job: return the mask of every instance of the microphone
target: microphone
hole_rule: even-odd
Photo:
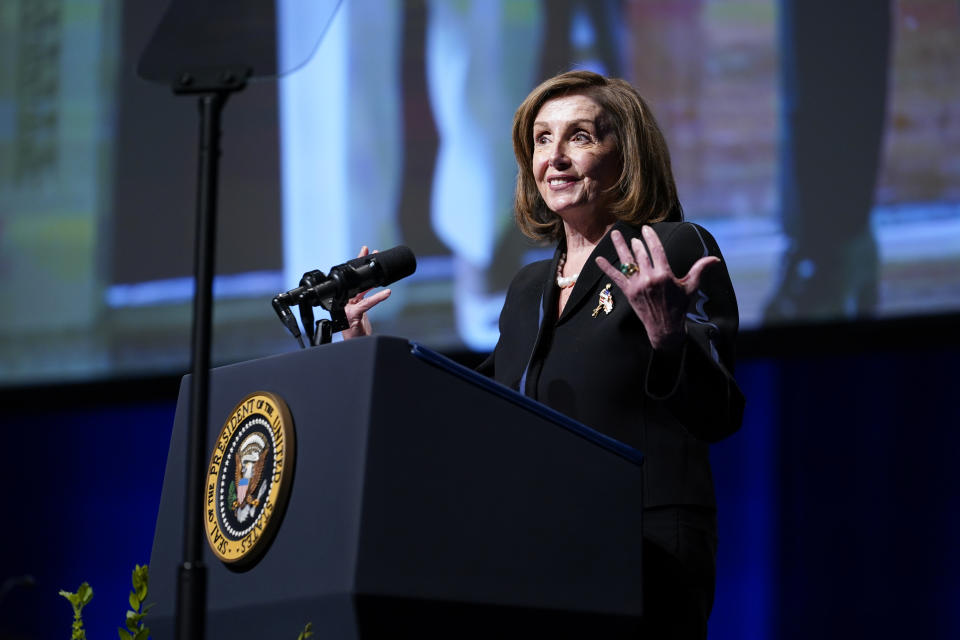
[[[340,314],[349,299],[368,289],[388,285],[414,273],[416,269],[416,257],[408,247],[402,245],[384,251],[353,259],[330,269],[329,274],[325,276],[319,271],[308,272],[301,281],[301,286],[276,296],[271,303],[281,320],[299,342],[300,333],[289,307],[298,304],[304,307],[320,306],[334,314]],[[335,331],[342,330],[345,326],[334,326]],[[341,324],[335,317],[334,324]],[[307,331],[312,334],[312,326]]]
[[[313,306],[321,306],[328,310],[339,302],[345,304],[347,300],[368,289],[388,285],[412,274],[416,269],[416,259],[413,253],[408,247],[401,245],[388,250],[353,259],[343,264],[333,267],[324,279],[321,272],[309,272],[315,277],[310,280],[320,279],[317,284],[309,283],[279,295],[279,302],[287,304],[309,304]]]

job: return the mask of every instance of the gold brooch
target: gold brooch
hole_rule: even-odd
[[[613,309],[613,299],[611,289],[611,284],[607,283],[604,289],[599,293],[599,303],[592,313],[592,317],[597,317],[602,308],[606,315],[611,313]]]

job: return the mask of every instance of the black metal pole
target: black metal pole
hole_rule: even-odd
[[[203,480],[206,466],[205,455],[206,451],[212,315],[212,284],[214,275],[218,171],[220,151],[220,117],[228,92],[213,92],[199,95],[200,124],[195,249],[195,284],[192,335],[192,371],[187,458],[187,477],[183,540],[183,560],[178,572],[176,610],[176,639],[181,640],[202,640],[205,634],[207,569],[203,561]]]

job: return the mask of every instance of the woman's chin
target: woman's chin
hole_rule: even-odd
[[[596,203],[589,203],[578,202],[574,203],[567,203],[556,208],[551,208],[563,221],[570,223],[592,221],[605,217]]]
[[[596,206],[592,203],[574,199],[559,199],[552,202],[547,202],[548,206],[551,210],[562,218],[569,216],[574,216],[579,217],[593,213]]]

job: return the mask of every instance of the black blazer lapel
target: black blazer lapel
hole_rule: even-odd
[[[541,299],[542,306],[541,311],[541,320],[537,338],[538,344],[542,335],[545,322],[549,321],[552,324],[555,320],[559,297],[559,290],[555,283],[557,269],[560,257],[565,253],[565,241],[561,240],[556,249],[546,278],[543,283]]]
[[[542,345],[546,335],[552,331],[554,325],[559,293],[555,283],[555,276],[560,256],[564,254],[564,245],[562,240],[556,250],[546,273],[539,283],[540,303],[539,322],[536,330],[536,334],[523,365],[523,372],[520,379],[518,391],[530,397],[536,398],[535,381],[539,372],[531,370],[538,361],[536,356]]]

